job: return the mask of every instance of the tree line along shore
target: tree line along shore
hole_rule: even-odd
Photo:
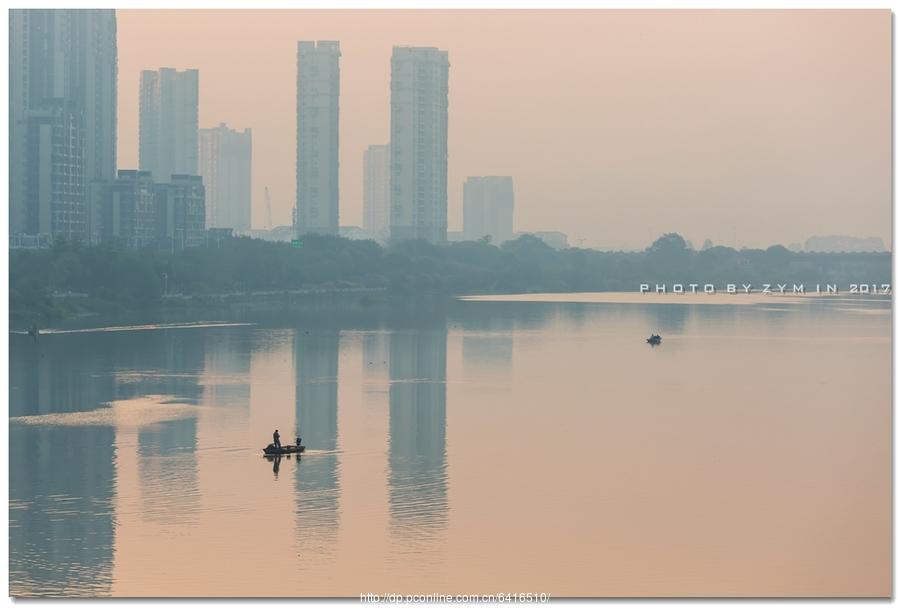
[[[114,245],[93,246],[58,241],[48,249],[10,249],[10,314],[12,324],[44,324],[80,314],[129,311],[204,302],[243,295],[250,299],[288,294],[343,293],[365,300],[370,292],[402,296],[607,291],[638,291],[641,284],[705,283],[788,284],[882,284],[891,282],[891,253],[796,253],[778,245],[764,249],[735,249],[721,246],[695,251],[675,232],[661,236],[648,249],[637,252],[613,252],[581,248],[553,249],[537,237],[525,235],[496,247],[487,239],[434,245],[418,239],[383,246],[373,241],[309,234],[298,244],[239,237],[175,252],[127,248]]]

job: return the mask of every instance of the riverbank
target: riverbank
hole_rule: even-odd
[[[237,238],[176,252],[160,252],[152,249],[136,250],[109,245],[87,246],[60,242],[45,250],[10,250],[10,317],[12,325],[41,326],[87,315],[179,308],[200,308],[231,304],[292,306],[292,300],[317,295],[345,295],[350,301],[388,295],[401,299],[435,295],[594,292],[629,292],[647,286],[697,283],[721,285],[737,281],[754,285],[766,282],[814,285],[884,284],[891,282],[891,253],[796,253],[777,245],[763,250],[736,250],[721,246],[695,252],[678,234],[666,234],[643,252],[605,252],[580,248],[555,250],[536,237],[524,236],[495,247],[488,239],[435,245],[417,239],[382,246],[375,242],[317,235],[304,236],[301,247],[249,238]]]
[[[391,299],[386,289],[372,288],[350,288],[332,289],[321,287],[281,291],[262,291],[201,295],[164,295],[159,301],[145,307],[125,307],[118,303],[98,300],[85,296],[55,295],[54,309],[13,309],[10,313],[10,331],[26,331],[36,324],[39,328],[58,327],[79,327],[97,320],[136,323],[167,321],[195,320],[219,313],[232,317],[236,311],[262,311],[293,310],[298,312],[333,309],[344,311],[363,310],[381,306]]]

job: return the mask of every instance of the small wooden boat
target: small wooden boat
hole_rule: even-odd
[[[270,444],[262,450],[265,456],[276,456],[290,454],[299,454],[306,450],[304,445],[283,445],[280,449],[275,447],[274,444]]]
[[[662,339],[660,335],[656,334],[652,334],[648,339],[646,339],[647,343],[654,346],[660,344]]]

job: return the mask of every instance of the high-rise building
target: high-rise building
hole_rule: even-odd
[[[493,243],[498,245],[513,238],[513,223],[514,197],[512,176],[478,176],[468,178],[464,185],[464,238],[470,240],[477,240],[489,235]]]
[[[339,228],[339,156],[338,152],[339,134],[340,49],[338,41],[299,41],[297,55],[297,113],[296,226],[298,235],[311,232],[337,235]]]
[[[391,238],[395,240],[420,238],[433,242],[447,241],[447,148],[449,64],[447,52],[431,47],[394,47],[391,60],[391,207],[390,212]]]
[[[363,192],[364,228],[369,235],[377,239],[389,237],[390,224],[390,145],[372,145],[363,153],[364,177]]]
[[[195,69],[180,71],[170,68],[161,68],[157,70],[145,70],[141,72],[140,82],[139,149],[139,169],[151,172],[155,182],[168,182],[175,174],[192,175],[198,174],[198,120],[199,72]]]
[[[48,234],[72,240],[89,240],[89,223],[84,180],[84,133],[82,115],[77,106],[63,98],[45,100],[26,112],[25,179],[24,195],[27,201],[25,208],[25,234]]]
[[[206,228],[230,228],[240,231],[245,231],[251,229],[251,173],[252,135],[250,129],[245,129],[241,132],[229,128],[223,123],[217,127],[199,130],[199,143],[200,173],[205,187]]]
[[[83,10],[61,9],[11,9],[9,13],[10,74],[9,109],[10,233],[15,234],[59,235],[82,240],[88,231],[86,184],[93,180],[109,180],[115,177],[116,151],[117,68],[116,15],[113,9]]]
[[[73,10],[79,41],[79,60],[74,72],[78,75],[74,80],[75,97],[82,107],[85,135],[85,146],[84,161],[86,182],[93,180],[110,180],[116,178],[117,152],[117,31],[115,10]]]

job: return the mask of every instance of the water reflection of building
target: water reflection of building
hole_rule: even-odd
[[[160,422],[140,428],[137,439],[139,460],[138,467],[141,485],[141,505],[144,519],[166,522],[189,521],[195,517],[199,502],[196,467],[197,433],[197,421],[195,417]]]
[[[301,465],[295,469],[297,495],[297,528],[305,545],[314,545],[337,535],[339,486],[338,479],[339,462],[337,453],[338,419],[338,365],[339,331],[330,329],[322,331],[298,331],[295,339],[296,411],[297,431],[281,430],[283,443],[293,442],[295,432],[301,434],[307,453]]]
[[[115,370],[128,371],[116,377],[118,398],[130,398],[148,395],[170,396],[177,401],[197,404],[202,396],[202,389],[198,382],[204,367],[207,336],[204,329],[197,330],[157,331],[136,335],[129,333],[114,333],[119,343],[116,355]]]
[[[114,514],[122,473],[123,452],[136,451],[141,515],[167,524],[196,515],[197,501],[196,447],[197,425],[195,417],[133,425],[154,410],[167,408],[159,400],[197,403],[202,393],[197,379],[203,367],[206,344],[204,331],[76,333],[43,336],[36,342],[31,337],[13,336],[10,364],[10,416],[23,416],[91,412],[114,403],[116,415],[93,420],[90,425],[80,425],[77,416],[63,424],[31,425],[13,422],[10,429],[10,591],[23,595],[97,595],[109,593],[113,577],[116,530]]]
[[[112,427],[90,426],[43,427],[17,426],[10,431],[9,584],[12,595],[100,595],[108,592],[111,585],[115,536],[113,512],[115,458],[114,451],[115,431]]]
[[[248,382],[250,371],[253,346],[247,341],[245,333],[220,333],[209,335],[204,356],[204,369],[202,381],[204,397],[203,404],[211,406],[228,406],[249,407],[250,399],[250,386]]]
[[[100,595],[108,593],[111,584],[115,535],[113,516],[115,481],[114,428],[106,426],[34,426],[11,424],[9,434],[9,496],[9,588],[12,595]],[[85,340],[57,341],[50,347],[26,337],[12,336],[11,341],[10,376],[10,414],[14,416],[89,410],[112,398],[115,391],[111,376],[105,374],[112,354],[104,350],[86,350]]]
[[[394,331],[390,337],[390,411],[389,500],[392,530],[395,535],[409,537],[421,537],[444,527],[447,517],[446,426],[446,368],[447,334],[446,326],[441,328]]]
[[[64,339],[46,338],[36,342],[31,337],[13,336],[10,343],[10,416],[18,416],[79,411],[95,408],[117,397],[114,378],[108,374],[114,358],[114,347],[110,341],[98,341],[99,350],[88,349],[87,337],[77,336]]]
[[[141,512],[146,520],[174,522],[189,521],[195,518],[199,504],[196,452],[197,448],[197,420],[194,416],[142,426],[137,432],[138,472],[140,482]],[[130,372],[119,376],[120,398],[139,398],[149,395],[165,396],[167,400],[193,404],[199,404],[203,391],[198,381],[204,369],[209,337],[206,329],[151,332],[143,335],[120,334],[120,339],[130,344],[132,349],[122,349],[123,356],[117,367],[125,365]],[[140,349],[133,349],[135,341],[141,342]]]
[[[388,372],[389,350],[389,335],[382,332],[370,332],[363,335],[362,343],[363,373],[366,378],[374,378],[378,379],[382,378]]]
[[[511,365],[513,349],[512,333],[508,334],[474,334],[462,336],[463,365],[467,373],[473,372],[487,375],[501,371],[508,372]]]
[[[509,316],[484,315],[480,317],[462,317],[460,322],[463,329],[462,344],[463,367],[466,377],[480,377],[491,378],[498,374],[508,375],[511,371],[513,348],[513,339],[514,319]]]

